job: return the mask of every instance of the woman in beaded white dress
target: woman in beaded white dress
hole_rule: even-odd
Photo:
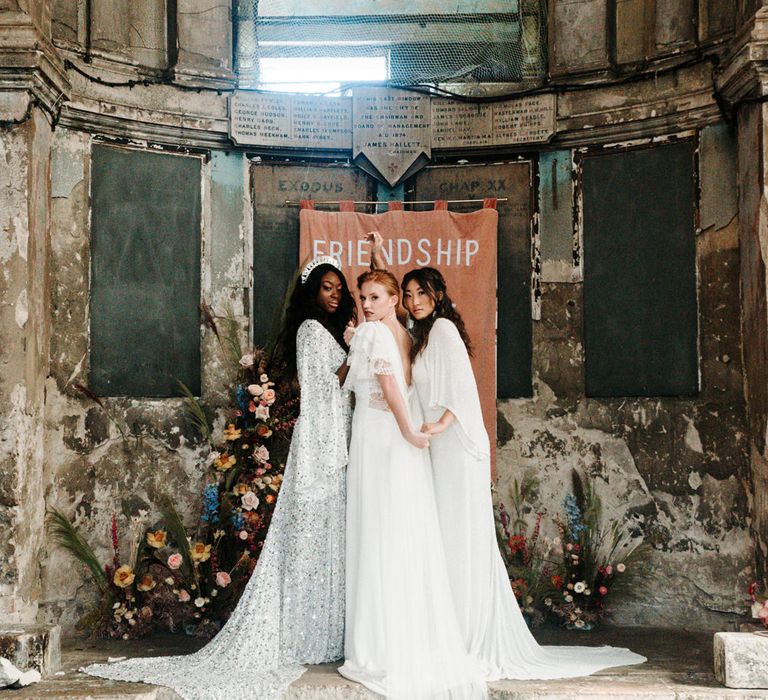
[[[341,386],[347,371],[343,330],[356,316],[356,305],[335,259],[324,256],[307,264],[293,293],[279,344],[285,361],[296,369],[301,389],[301,405],[274,514],[259,561],[234,612],[217,636],[205,647],[192,655],[133,659],[112,664],[91,665],[82,670],[89,674],[116,680],[139,681],[169,687],[188,700],[277,700],[304,671],[303,665],[335,661],[343,656],[344,615],[345,485],[351,405],[350,396]]]
[[[348,361],[350,368],[345,384],[356,396],[347,480],[347,548],[345,662],[338,672],[380,694],[398,700],[471,700],[487,696],[480,666],[472,661],[464,648],[447,580],[425,436],[416,430],[408,406],[410,370],[408,333],[396,318],[400,290],[394,277],[386,271],[366,272],[357,280],[366,321],[355,332]]]

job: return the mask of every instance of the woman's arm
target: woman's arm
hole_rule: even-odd
[[[376,376],[387,404],[394,416],[401,433],[404,439],[416,447],[422,449],[429,446],[429,437],[421,432],[415,431],[411,423],[410,416],[403,397],[398,387],[394,375],[378,374]]]
[[[383,254],[383,238],[378,231],[371,231],[366,234],[366,240],[371,246],[371,262],[370,264],[371,270],[387,270],[387,266]]]
[[[339,368],[337,369],[335,373],[338,378],[340,385],[343,385],[345,381],[349,371],[349,366],[345,360]]]
[[[438,435],[447,429],[455,420],[455,414],[448,409],[446,409],[438,421],[431,423],[424,423],[421,427],[421,432],[431,436]]]

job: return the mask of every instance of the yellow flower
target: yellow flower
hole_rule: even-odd
[[[141,579],[137,585],[137,590],[144,592],[149,591],[155,588],[156,584],[154,579],[151,574],[147,573]]]
[[[250,489],[248,485],[244,483],[239,483],[233,488],[233,493],[238,496],[242,496],[246,494]]]
[[[224,431],[224,436],[227,441],[233,441],[239,439],[241,436],[241,430],[235,428],[235,424],[229,424]]]
[[[221,471],[225,471],[229,469],[236,463],[236,459],[234,456],[224,453],[215,458],[214,463],[213,462],[215,468]]]
[[[147,542],[149,546],[157,549],[165,547],[167,543],[167,532],[162,530],[158,530],[154,532],[148,531],[146,536]]]
[[[113,581],[115,585],[121,588],[126,588],[134,582],[135,575],[131,567],[127,565],[124,565],[115,570],[113,577]]]
[[[199,562],[207,561],[210,557],[211,545],[207,545],[201,542],[196,542],[191,548],[190,552],[193,560]]]

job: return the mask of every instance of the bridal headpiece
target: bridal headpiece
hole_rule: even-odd
[[[316,257],[305,266],[301,273],[300,279],[302,284],[304,284],[313,270],[320,265],[327,264],[332,266],[341,271],[341,267],[338,260],[332,256],[328,255],[322,255]]]

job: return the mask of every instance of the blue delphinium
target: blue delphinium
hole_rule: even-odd
[[[236,393],[236,397],[237,403],[240,409],[244,414],[247,412],[250,400],[250,396],[245,386],[241,384],[237,386]]]
[[[215,484],[210,484],[205,487],[203,494],[203,512],[201,519],[205,522],[209,522],[214,525],[219,522],[219,513],[218,515],[219,503],[218,486]]]
[[[579,535],[587,529],[582,518],[582,514],[577,501],[573,494],[568,494],[564,499],[563,504],[566,515],[569,530],[574,538],[578,538]]]
[[[241,512],[237,512],[232,515],[231,520],[234,529],[239,530],[243,528],[245,523],[244,522],[244,517]]]

